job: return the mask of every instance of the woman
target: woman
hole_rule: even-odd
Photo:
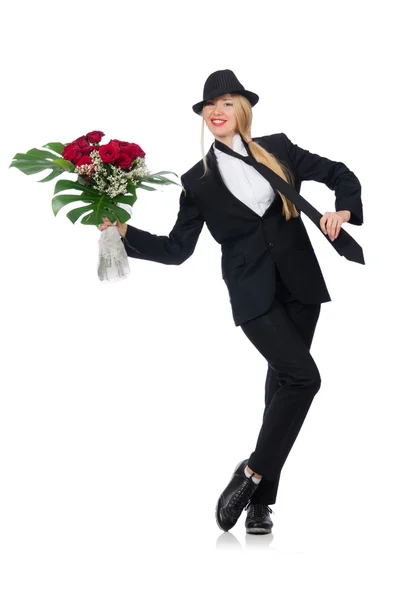
[[[335,212],[325,212],[320,221],[321,230],[333,240],[338,237],[342,223],[363,224],[361,186],[356,176],[343,163],[330,160],[296,146],[282,133],[251,139],[252,108],[259,99],[258,95],[245,89],[232,71],[227,69],[211,73],[204,86],[203,100],[192,106],[194,112],[202,117],[202,139],[203,159],[181,176],[183,187],[177,220],[168,236],[155,235],[127,224],[116,223],[128,256],[178,266],[193,253],[204,222],[222,249],[222,275],[228,289],[234,321],[268,362],[263,420],[255,448],[249,457],[238,463],[229,482],[219,498],[216,509],[216,520],[222,530],[227,531],[235,525],[244,508],[248,511],[245,523],[247,533],[269,533],[273,525],[270,505],[275,503],[281,470],[299,432],[312,401],[321,384],[319,371],[309,352],[322,303],[331,300],[314,251],[298,210],[286,196],[273,187],[256,168],[238,157],[252,157],[275,172],[298,191],[303,180],[321,181],[335,192]],[[205,156],[203,137],[205,124],[216,139]],[[105,217],[102,229],[112,224]],[[238,153],[237,157],[230,154],[230,148]]]

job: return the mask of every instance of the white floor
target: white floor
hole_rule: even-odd
[[[226,534],[217,527],[214,515],[216,500],[227,483],[236,462],[246,455],[237,449],[229,459],[225,453],[232,455],[231,432],[238,424],[232,416],[229,428],[220,428],[216,410],[212,421],[207,398],[200,413],[184,409],[180,392],[170,398],[166,392],[160,397],[160,385],[150,384],[152,392],[157,390],[150,409],[144,397],[127,397],[111,385],[103,393],[94,382],[86,395],[68,396],[62,391],[49,395],[44,381],[41,393],[29,396],[22,380],[23,399],[16,390],[2,416],[1,489],[0,507],[2,588],[4,600],[17,600],[35,597],[45,600],[89,600],[168,597],[178,598],[239,598],[259,585],[258,596],[284,599],[289,594],[301,599],[371,597],[394,600],[396,591],[394,574],[396,526],[394,481],[383,467],[366,469],[365,460],[353,464],[351,448],[336,440],[334,457],[329,448],[332,431],[321,428],[321,415],[311,412],[284,468],[278,500],[273,507],[274,533],[260,537],[245,533],[245,510],[235,527]],[[180,408],[178,426],[172,425],[177,403]],[[159,419],[152,419],[154,405],[159,409]],[[207,431],[202,430],[207,418]]]

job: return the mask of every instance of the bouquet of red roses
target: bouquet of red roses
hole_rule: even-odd
[[[45,144],[42,149],[33,148],[24,154],[17,153],[9,166],[17,168],[26,174],[34,174],[47,169],[52,170],[41,182],[50,181],[65,172],[77,173],[77,180],[61,179],[56,182],[52,204],[55,217],[62,207],[81,201],[83,205],[69,211],[66,215],[73,224],[81,217],[81,224],[98,226],[103,223],[103,217],[107,217],[114,225],[102,231],[99,242],[98,278],[102,281],[118,280],[127,276],[129,272],[128,258],[116,226],[115,222],[125,223],[131,217],[131,209],[137,198],[136,189],[140,188],[152,191],[157,189],[148,184],[180,184],[167,178],[164,174],[177,174],[169,171],[150,173],[145,162],[145,153],[138,144],[113,139],[106,144],[100,144],[104,133],[100,131],[92,131],[66,144],[56,142]],[[71,190],[81,193],[65,193]]]

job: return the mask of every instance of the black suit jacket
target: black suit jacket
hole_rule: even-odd
[[[322,303],[331,300],[315,253],[300,215],[287,221],[281,212],[283,200],[275,189],[276,197],[262,217],[232,194],[224,183],[218,168],[212,144],[206,156],[210,167],[210,173],[203,177],[203,160],[198,162],[180,177],[184,190],[180,196],[180,206],[176,221],[168,236],[152,234],[128,224],[126,235],[123,240],[128,256],[173,265],[180,265],[192,255],[205,222],[213,238],[222,246],[221,269],[223,279],[228,289],[233,318],[236,326],[267,311],[272,302],[275,290],[275,264],[289,291],[302,303]],[[302,180],[313,180],[324,183],[335,192],[335,210],[348,210],[352,213],[349,223],[359,225],[363,223],[360,181],[346,165],[312,153],[293,144],[283,132],[253,139],[287,165],[294,175],[294,187],[299,193]],[[244,142],[247,152],[251,155],[248,144]]]

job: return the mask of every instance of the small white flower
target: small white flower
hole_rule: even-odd
[[[91,174],[91,178],[93,182],[93,187],[101,193],[105,194],[112,198],[118,195],[127,193],[127,185],[130,180],[135,186],[142,179],[150,174],[150,170],[146,166],[145,160],[138,156],[133,162],[129,170],[124,170],[112,164],[109,164],[111,171],[110,175],[106,169],[98,151],[95,150],[90,153],[95,170]]]

